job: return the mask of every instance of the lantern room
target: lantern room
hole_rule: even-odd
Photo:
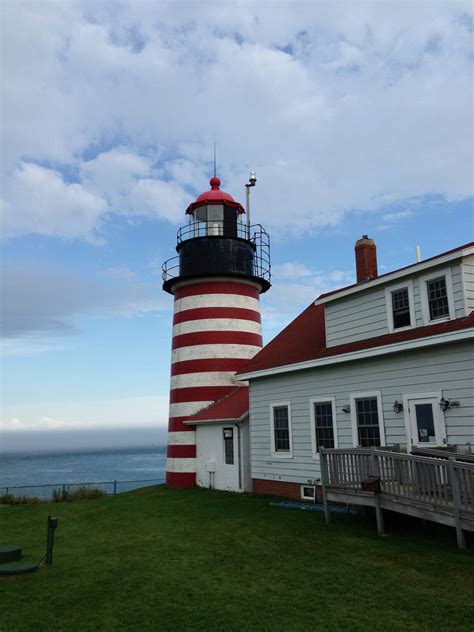
[[[215,176],[210,179],[211,190],[201,194],[194,203],[190,204],[186,212],[189,217],[194,236],[215,236],[236,237],[238,233],[238,223],[241,223],[242,216],[245,211],[241,205],[233,199],[231,195],[225,192],[220,190],[221,180]]]
[[[201,194],[186,210],[189,222],[178,230],[176,250],[179,255],[163,263],[163,289],[173,295],[176,284],[200,277],[220,277],[246,279],[257,284],[261,292],[267,291],[270,286],[270,245],[268,235],[261,225],[257,224],[252,226],[242,221],[245,211],[241,204],[235,201],[233,197],[220,189],[220,179],[215,176],[210,179],[211,189]]]

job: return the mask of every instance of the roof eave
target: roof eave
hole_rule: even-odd
[[[189,426],[204,425],[208,425],[226,423],[240,423],[245,420],[245,419],[250,414],[248,410],[238,418],[230,418],[202,420],[198,420],[194,421],[190,420],[184,421],[183,424]]]
[[[352,361],[410,350],[469,339],[474,339],[474,327],[467,328],[430,336],[373,347],[340,354],[331,356],[326,356],[302,362],[252,371],[245,373],[239,373],[239,379],[249,380],[261,377],[265,377],[273,375],[335,364],[339,364]]]

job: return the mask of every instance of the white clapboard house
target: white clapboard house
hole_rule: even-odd
[[[250,474],[254,493],[312,499],[320,479],[319,448],[390,446],[410,452],[414,446],[451,448],[464,452],[474,451],[474,243],[468,244],[387,274],[377,275],[376,244],[365,236],[356,243],[357,283],[321,296],[302,313],[238,372],[236,378],[249,381],[250,433]]]

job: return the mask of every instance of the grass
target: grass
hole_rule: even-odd
[[[0,632],[20,630],[95,630],[207,630],[266,630],[270,631],[325,630],[473,630],[474,610],[473,555],[456,550],[452,533],[449,540],[422,535],[376,537],[374,520],[335,514],[331,528],[324,525],[322,514],[271,508],[269,499],[196,489],[175,491],[158,486],[110,497],[76,503],[0,506],[1,541],[21,544],[25,552],[39,559],[44,553],[46,516],[51,513],[59,517],[54,554],[54,565],[27,576],[0,579]]]

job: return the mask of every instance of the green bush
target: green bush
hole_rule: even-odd
[[[37,497],[20,496],[16,496],[12,494],[5,494],[0,497],[0,504],[18,505],[21,504],[38,504],[46,502],[46,501]]]
[[[72,491],[66,488],[53,490],[52,501],[55,503],[75,501],[95,499],[106,496],[106,493],[103,489],[95,487],[88,487],[84,485],[81,485]]]

